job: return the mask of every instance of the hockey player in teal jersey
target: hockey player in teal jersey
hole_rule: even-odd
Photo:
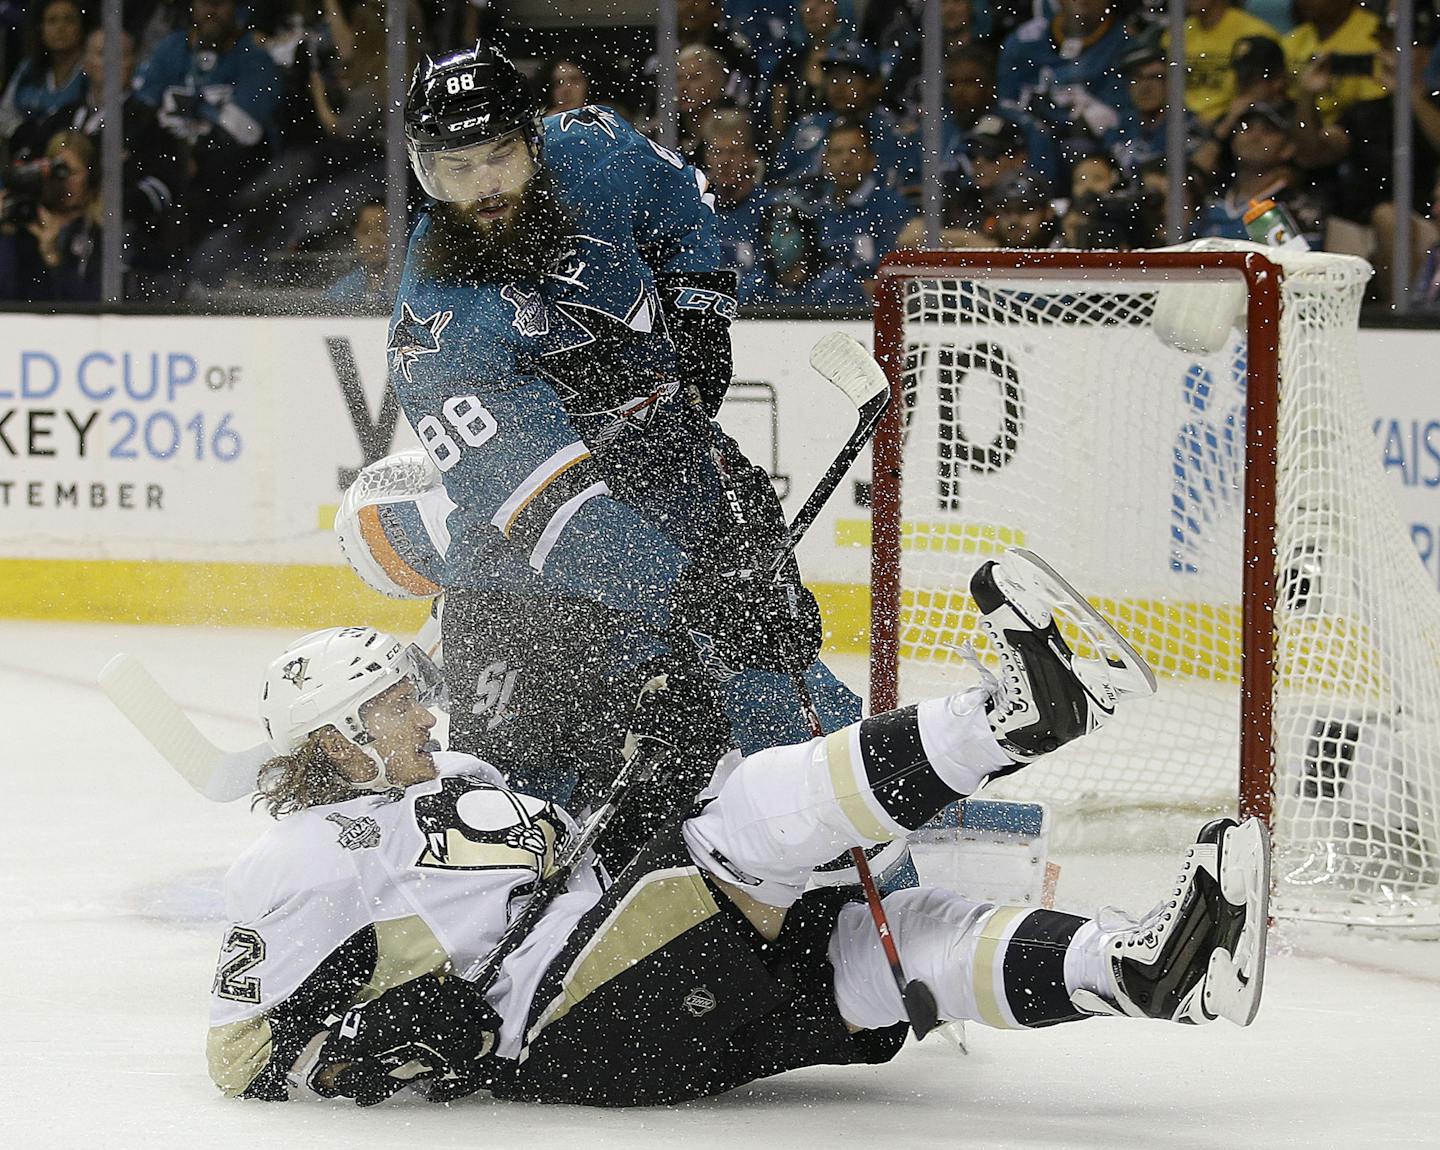
[[[406,134],[412,167],[432,203],[413,230],[388,342],[392,387],[443,481],[448,499],[445,646],[452,697],[452,737],[461,748],[513,763],[496,739],[540,769],[555,771],[554,739],[591,731],[598,746],[618,733],[612,702],[634,696],[606,678],[628,670],[646,676],[656,659],[700,662],[735,704],[695,724],[719,746],[731,739],[726,709],[753,715],[742,751],[807,736],[788,672],[804,671],[829,726],[857,719],[859,702],[818,661],[819,614],[792,561],[771,578],[785,529],[771,484],[713,421],[730,380],[729,323],[734,311],[734,271],[725,266],[704,175],[603,107],[588,107],[543,118],[522,77],[497,48],[479,46],[420,64],[406,102]],[[566,780],[525,775],[531,788],[566,798]]]

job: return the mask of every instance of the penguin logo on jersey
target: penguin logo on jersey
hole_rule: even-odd
[[[514,283],[509,283],[500,289],[500,296],[514,308],[515,314],[511,325],[523,337],[540,337],[548,334],[550,330],[549,316],[543,300],[538,292],[526,292]]]
[[[414,865],[430,869],[453,870],[525,869],[543,878],[554,870],[556,852],[563,846],[569,832],[552,803],[471,778],[445,778],[438,793],[422,796],[415,801],[416,822],[426,844]]]
[[[454,316],[452,311],[437,311],[423,320],[416,315],[407,302],[402,302],[402,316],[396,323],[387,346],[393,370],[402,374],[407,382],[413,382],[411,369],[420,356],[438,354],[441,346],[439,337]]]

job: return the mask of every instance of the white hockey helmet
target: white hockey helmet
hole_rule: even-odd
[[[360,713],[362,706],[402,680],[411,678],[423,703],[432,704],[439,675],[427,658],[412,645],[370,627],[341,627],[312,632],[293,644],[267,668],[259,700],[260,716],[273,750],[280,755],[293,753],[315,732],[329,726],[366,753],[378,769],[374,780],[353,785],[360,790],[389,788],[384,761],[370,745],[372,738]]]
[[[343,497],[334,524],[341,550],[355,573],[372,588],[392,598],[429,598],[442,594],[445,554],[450,541],[444,520],[454,505],[446,494],[437,468],[422,450],[411,450],[388,456],[362,469]]]

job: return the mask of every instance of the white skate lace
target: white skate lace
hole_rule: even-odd
[[[1005,680],[998,677],[982,662],[972,640],[967,640],[962,645],[943,644],[975,668],[979,680],[979,687],[983,690],[985,698],[1003,713],[1007,714],[1016,708],[1016,698],[1014,690],[1009,681],[1014,671],[1008,660],[1004,658],[1004,648],[1000,648],[1007,672]],[[952,713],[960,713],[955,709],[961,701],[974,697],[969,690],[952,695],[951,706]]]
[[[1095,917],[1095,922],[1107,941],[1121,935],[1130,936],[1129,941],[1133,944],[1144,946],[1154,945],[1166,921],[1166,913],[1172,909],[1173,900],[1162,900],[1143,915],[1138,918],[1129,912],[1114,906],[1102,907]]]
[[[1129,935],[1128,944],[1144,947],[1157,947],[1160,938],[1173,924],[1185,883],[1185,878],[1193,861],[1192,855],[1187,854],[1184,868],[1175,881],[1169,897],[1158,902],[1148,911],[1138,918],[1126,911],[1113,906],[1102,907],[1095,917],[1096,924],[1108,940],[1123,934]]]

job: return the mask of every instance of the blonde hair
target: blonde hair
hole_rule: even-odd
[[[356,794],[354,787],[340,772],[322,745],[322,736],[336,729],[328,726],[310,734],[304,743],[292,753],[275,757],[265,762],[259,770],[257,793],[251,807],[263,806],[271,817],[278,818],[294,812],[351,798]]]
[[[97,169],[98,157],[96,146],[93,140],[78,130],[64,130],[54,134],[47,143],[44,154],[49,159],[59,158],[64,153],[70,153],[70,164],[85,168],[90,196],[83,213],[92,224],[99,226],[103,223],[103,206],[97,193],[98,175]]]

